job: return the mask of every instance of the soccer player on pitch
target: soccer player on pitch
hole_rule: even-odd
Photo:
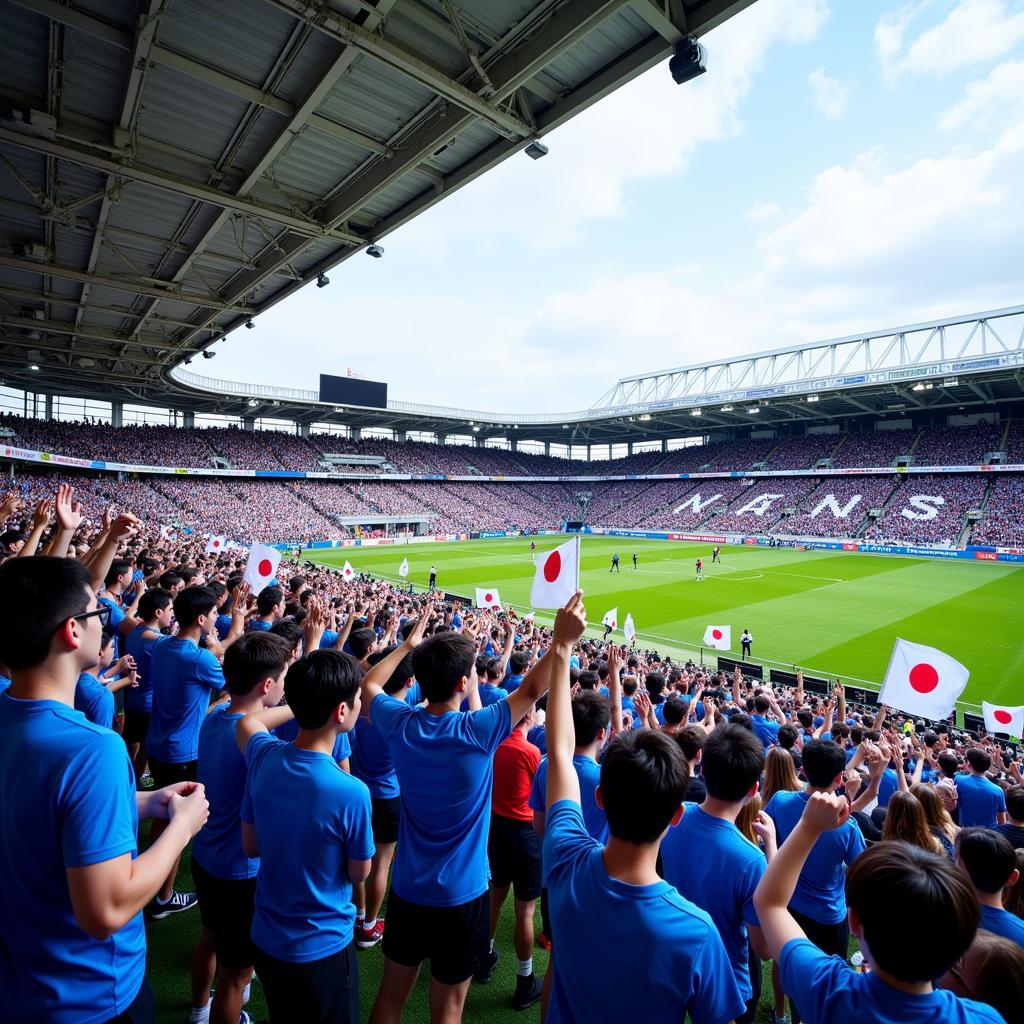
[[[698,557],[695,568],[696,570],[696,575],[695,577],[697,581],[702,581],[703,577],[703,564],[702,560]]]
[[[714,546],[712,554],[712,560],[713,564],[716,562],[720,562],[720,546]]]

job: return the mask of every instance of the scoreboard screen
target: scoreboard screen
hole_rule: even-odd
[[[352,377],[344,377],[320,374],[319,401],[328,403],[387,409],[387,383],[371,381]]]

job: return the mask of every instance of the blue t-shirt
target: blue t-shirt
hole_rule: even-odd
[[[138,675],[138,686],[128,688],[125,692],[125,706],[131,710],[147,713],[151,712],[152,704],[151,650],[158,637],[152,634],[159,632],[144,625],[138,625],[124,640],[126,653],[132,656],[135,661]]]
[[[668,831],[661,844],[663,876],[686,899],[705,910],[713,921],[723,941],[744,1001],[749,1000],[753,992],[750,976],[747,925],[758,926],[759,922],[753,903],[754,892],[767,866],[764,853],[741,834],[734,824],[704,812],[698,804],[686,803],[679,824]]]
[[[959,774],[953,779],[958,792],[959,820],[961,827],[979,826],[993,829],[998,823],[997,815],[1006,811],[1005,794],[1001,788],[982,776]]]
[[[216,657],[209,651],[200,648],[193,641],[177,637],[162,637],[155,641],[151,650],[150,673],[152,677],[152,715],[146,742],[147,751],[151,758],[167,763],[185,763],[197,759],[199,731],[209,707],[211,691],[220,691],[224,685],[223,671]]]
[[[505,699],[508,695],[508,691],[501,687],[488,684],[483,684],[478,687],[482,706],[485,707]]]
[[[352,747],[348,732],[337,733],[334,745],[332,755],[339,765],[352,755]],[[299,726],[296,720],[293,718],[272,730],[272,734],[277,738],[289,743],[294,741],[297,737],[299,732]]]
[[[579,781],[581,796],[581,807],[586,831],[590,836],[603,845],[607,842],[608,836],[607,818],[603,809],[597,804],[596,791],[600,781],[600,766],[593,758],[582,755],[574,755],[573,762]],[[541,761],[534,776],[528,804],[533,811],[546,812],[546,801],[548,762],[546,755]],[[542,884],[547,885],[547,864],[543,861],[542,870]]]
[[[145,973],[146,941],[141,912],[108,939],[92,939],[76,922],[65,870],[104,862],[127,854],[136,857],[137,816],[134,773],[123,741],[117,734],[88,722],[82,714],[55,700],[18,700],[6,695],[0,697],[0,777],[8,781],[0,790],[0,980],[3,1019],[13,1021],[45,1021],[49,1024],[89,1024],[106,1021],[126,1010],[138,993]]]
[[[494,751],[510,733],[512,725],[508,701],[501,701],[474,712],[446,712],[440,716],[379,693],[370,704],[371,721],[379,730],[390,751],[401,790],[402,811],[392,885],[400,897],[416,904],[439,907],[456,906],[480,897],[488,889],[489,873],[487,846],[490,819]]]
[[[766,752],[772,745],[777,745],[778,741],[779,723],[768,719],[763,715],[755,713],[751,717],[752,724],[754,732],[761,741]]]
[[[1005,1024],[1001,1015],[990,1006],[958,997],[949,991],[938,989],[922,995],[907,994],[888,985],[875,973],[856,973],[839,957],[825,954],[806,939],[793,939],[783,948],[779,962],[782,985],[799,1009],[801,1017],[809,1024],[945,1024]]]
[[[338,641],[339,633],[333,630],[325,630],[321,638],[319,645],[319,649],[333,649]]]
[[[1024,948],[1024,922],[1014,914],[1004,909],[982,905],[981,910],[981,928],[1010,940]]]
[[[7,676],[0,675],[0,696],[11,686],[11,681]]]
[[[877,801],[878,807],[886,807],[892,796],[899,788],[898,775],[894,768],[885,768],[880,780]]]
[[[646,1021],[681,1021],[688,1011],[693,1024],[726,1024],[744,1012],[744,1004],[722,941],[710,917],[683,897],[666,881],[637,887],[609,876],[602,858],[603,846],[587,833],[580,805],[565,799],[555,804],[547,815],[542,855],[548,868],[549,910],[554,934],[558,936],[558,969],[555,973],[546,1023],[638,1020],[638,990],[634,983],[623,983],[623,977],[642,984],[642,1010],[639,1017]],[[600,984],[599,965],[607,962],[608,950],[616,950],[615,973]]]
[[[342,770],[331,757],[287,743],[260,731],[250,738],[246,753],[248,775],[241,820],[255,825],[260,852],[251,936],[253,943],[270,956],[291,963],[306,963],[334,955],[352,943],[355,917],[348,861],[367,861],[373,857],[370,795],[364,784]]]
[[[535,746],[541,751],[542,755],[546,755],[546,729],[544,724],[538,724],[531,727],[528,733],[527,738],[528,742]]]
[[[524,675],[510,673],[506,675],[504,682],[504,688],[508,694],[515,692],[522,684]]]
[[[232,619],[231,615],[221,613],[217,615],[215,625],[218,637],[222,642],[230,632]]]
[[[110,627],[114,632],[114,655],[113,660],[117,660],[122,655],[122,638],[120,634],[120,627],[125,618],[125,614],[121,606],[111,596],[103,595],[98,598],[98,602],[110,607]]]
[[[394,763],[387,745],[379,730],[368,718],[360,716],[355,723],[356,742],[353,750],[351,766],[353,774],[366,784],[372,798],[381,799],[392,799],[399,796],[400,790]]]
[[[246,763],[236,741],[236,726],[244,715],[231,712],[230,705],[222,705],[207,714],[200,730],[198,758],[198,781],[205,786],[210,808],[207,823],[193,840],[193,858],[212,876],[222,879],[245,879],[255,877],[259,867],[259,859],[246,857],[241,845],[241,810],[247,775]]]
[[[104,728],[112,729],[115,713],[114,696],[96,676],[90,673],[82,673],[77,681],[74,698],[75,710],[82,712],[89,721]]]
[[[823,833],[816,841],[801,871],[790,906],[811,919],[823,924],[837,924],[845,920],[847,913],[845,897],[845,867],[865,850],[866,843],[856,822],[851,817],[840,828]],[[776,825],[778,844],[782,845],[799,821],[810,796],[807,792],[780,791],[773,796],[765,809]]]
[[[271,629],[272,623],[262,619],[254,618],[249,621],[246,627],[246,631],[250,632],[261,631],[268,631]]]

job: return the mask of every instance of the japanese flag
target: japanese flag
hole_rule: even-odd
[[[346,560],[343,567],[342,572],[343,579],[347,582],[349,582],[354,579],[355,572],[349,561]]]
[[[211,535],[208,539],[205,551],[207,553],[216,553],[225,550],[227,547],[226,536],[215,536]]]
[[[496,589],[476,588],[476,606],[482,608],[501,609],[501,604],[500,597]]]
[[[617,628],[617,607],[606,612],[602,619],[602,625],[609,627],[613,630]]]
[[[251,547],[244,575],[244,581],[250,585],[252,595],[256,596],[275,579],[277,569],[281,559],[281,553],[274,548],[254,542]]]
[[[987,731],[994,733],[1002,733],[1020,739],[1024,736],[1024,706],[1003,706],[983,701],[982,705]]]
[[[408,576],[409,572],[409,564],[407,558],[403,558],[398,571],[399,576],[404,579]]]
[[[623,630],[625,638],[628,642],[632,642],[636,635],[635,625],[631,613],[628,613],[624,623]]]
[[[908,713],[932,720],[941,720],[949,717],[954,711],[956,702],[963,692],[969,679],[969,670],[950,656],[934,648],[897,639],[877,702]]]
[[[731,629],[729,625],[721,626],[708,625],[705,631],[704,638],[704,644],[718,650],[725,650],[727,651],[731,649]]]
[[[580,540],[578,535],[569,541],[563,544],[536,560],[537,565],[531,592],[531,604],[540,609],[561,609],[577,591],[579,587],[579,562]]]

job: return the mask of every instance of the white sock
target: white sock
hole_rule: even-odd
[[[526,960],[516,960],[516,969],[517,977],[529,978],[533,972],[533,966],[532,957]]]
[[[375,916],[372,920],[368,919],[365,920],[364,926],[366,930],[372,930],[376,925],[378,920]]]
[[[190,1013],[189,1024],[207,1024],[209,1018],[212,1001],[212,995],[204,1007],[200,1008],[192,1007]]]
[[[355,917],[355,921],[357,925],[361,924],[365,919],[365,913],[357,912]]]
[[[243,991],[243,995],[242,1002],[244,1006],[249,1002],[251,991],[251,982],[247,983]]]
[[[496,939],[492,938],[489,945],[489,952],[492,953],[495,951],[496,945]]]

